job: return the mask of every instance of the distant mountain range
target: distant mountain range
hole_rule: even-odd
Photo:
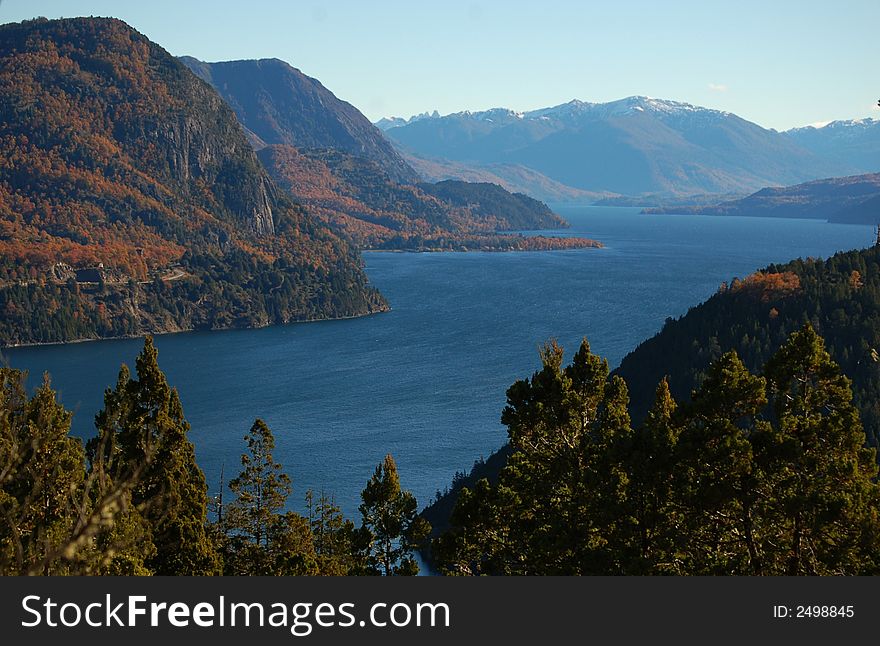
[[[494,176],[474,177],[475,183],[458,182],[438,187],[422,182],[420,177],[373,124],[354,107],[339,99],[322,84],[282,61],[275,59],[206,63],[185,56],[180,60],[217,90],[233,110],[270,175],[298,201],[357,246],[374,249],[512,249],[563,248],[596,245],[589,239],[565,237],[534,239],[496,233],[500,231],[567,227],[567,223],[543,204],[525,195],[514,195],[500,186],[488,187]]]
[[[792,139],[795,143],[815,154],[833,160],[842,166],[848,166],[861,173],[880,172],[880,120],[867,118],[858,120],[833,121],[821,127],[808,126],[787,131],[784,134]]]
[[[787,185],[819,178],[880,170],[880,127],[876,121],[840,122],[821,128],[807,128],[781,133],[760,127],[733,114],[673,101],[637,96],[608,103],[589,103],[575,100],[559,106],[527,112],[499,109],[477,112],[461,112],[444,116],[426,113],[408,120],[386,119],[378,123],[405,154],[425,161],[419,168],[423,173],[433,168],[450,176],[450,162],[472,172],[502,167],[523,167],[557,184],[553,192],[560,195],[559,185],[581,191],[630,195],[655,194],[747,193],[769,185]]]
[[[825,219],[831,221],[845,223],[880,224],[880,173],[861,175],[817,180],[788,187],[772,187],[764,188],[744,198],[699,206],[671,205],[659,208],[649,208],[644,212],[653,213],[731,215]]]

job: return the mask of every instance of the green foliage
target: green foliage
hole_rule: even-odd
[[[82,492],[85,479],[83,448],[79,441],[69,436],[71,415],[57,402],[47,378],[32,398],[28,398],[24,385],[24,375],[18,371],[2,367],[0,371],[0,492],[0,513],[8,521],[0,526],[0,572],[12,573],[65,574],[72,565],[64,559],[46,561],[67,539],[76,520],[76,499]]]
[[[542,370],[510,387],[502,419],[508,427],[511,454],[495,485],[484,479],[460,491],[449,528],[433,543],[433,557],[450,574],[866,574],[880,571],[876,555],[880,546],[880,488],[873,449],[864,449],[865,437],[847,380],[809,324],[792,336],[767,364],[764,377],[751,374],[735,352],[727,352],[710,366],[704,380],[687,405],[677,406],[664,378],[656,389],[654,403],[640,426],[631,428],[625,383],[582,343],[570,366],[562,367],[562,350],[553,342],[542,350]]]
[[[418,575],[418,566],[411,553],[422,546],[430,533],[430,526],[427,521],[417,515],[417,501],[410,492],[402,490],[395,462],[389,453],[377,468],[361,493],[362,503],[359,508],[362,516],[364,530],[369,534],[367,564],[370,572],[387,576],[396,575]]]
[[[209,574],[294,576],[321,575],[417,574],[418,570],[411,553],[423,545],[431,526],[416,515],[417,502],[410,492],[401,490],[396,467],[390,456],[381,464],[363,493],[364,527],[347,520],[329,495],[307,492],[308,517],[286,509],[291,481],[273,457],[274,436],[264,421],[257,419],[245,437],[247,452],[242,455],[242,472],[228,484],[235,498],[224,507],[221,494],[215,501],[217,523],[206,523],[207,496],[204,476],[196,463],[180,401],[158,365],[158,352],[149,336],[136,362],[135,378],[123,364],[115,387],[105,390],[104,408],[96,417],[97,434],[85,447],[69,435],[71,414],[58,403],[48,380],[29,398],[23,372],[0,367],[0,574],[204,575]]]
[[[148,465],[138,476],[132,492],[132,503],[144,509],[143,514],[150,527],[150,534],[157,553],[146,561],[149,569],[157,574],[213,574],[219,571],[218,555],[205,530],[207,491],[204,475],[196,463],[194,447],[187,437],[188,427],[176,389],[171,388],[158,365],[158,354],[151,337],[147,337],[143,349],[136,362],[136,378],[131,377],[126,367],[122,367],[116,387],[105,392],[105,407],[97,416],[98,442],[104,442],[108,449],[97,453],[115,464],[113,476],[124,478],[142,464]]]
[[[298,514],[284,511],[291,489],[290,479],[283,471],[283,466],[275,461],[272,454],[275,444],[274,436],[266,423],[258,418],[245,437],[247,452],[241,456],[242,472],[228,484],[235,498],[226,508],[226,514],[222,521],[225,573],[233,575],[302,575],[315,573],[317,563],[310,522]]]
[[[258,546],[268,546],[270,530],[291,492],[290,478],[282,471],[282,466],[274,461],[272,454],[275,444],[272,432],[263,420],[257,419],[245,437],[248,452],[241,456],[242,472],[228,484],[236,499],[227,509],[226,522],[246,539]]]
[[[362,528],[357,528],[351,520],[346,519],[332,498],[323,493],[316,498],[314,492],[310,490],[305,494],[309,521],[313,539],[318,571],[322,575],[330,575],[334,576],[367,574],[368,570],[366,555],[369,547],[370,534]]]
[[[876,544],[878,504],[877,469],[875,450],[864,446],[864,435],[857,410],[853,404],[850,383],[825,349],[822,340],[808,324],[792,338],[769,362],[766,369],[777,423],[762,440],[760,460],[772,494],[767,544],[786,546],[787,550],[782,553],[767,549],[760,565],[768,573],[795,575],[803,574],[822,575],[875,572],[878,566]]]
[[[633,414],[637,422],[650,405],[657,382],[666,374],[673,395],[680,400],[686,400],[705,378],[707,367],[727,351],[735,350],[749,371],[757,372],[786,341],[788,337],[808,323],[824,338],[829,354],[852,380],[852,390],[870,446],[877,446],[880,439],[880,254],[880,248],[874,248],[840,253],[826,260],[801,259],[782,265],[772,265],[754,276],[764,276],[763,281],[737,279],[722,287],[719,292],[677,320],[669,319],[659,334],[645,342],[624,358],[616,372],[625,378],[630,388]],[[797,276],[797,287],[793,289],[767,283],[769,277],[790,274]]]
[[[0,574],[149,574],[143,563],[154,551],[138,511],[130,504],[134,477],[112,479],[103,460],[94,460],[87,468],[82,443],[69,435],[71,414],[58,403],[47,378],[30,399],[25,388],[25,374],[4,367],[0,372]]]

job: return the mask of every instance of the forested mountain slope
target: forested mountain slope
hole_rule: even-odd
[[[359,247],[368,249],[437,250],[519,250],[556,249],[599,246],[593,240],[573,237],[529,237],[499,233],[513,230],[566,228],[568,224],[544,204],[525,195],[510,193],[495,184],[456,182],[402,184],[395,181],[374,161],[332,149],[301,150],[289,145],[268,145],[257,152],[259,157],[279,186],[289,191],[294,198]]]
[[[792,333],[808,322],[822,336],[832,358],[852,382],[854,401],[860,414],[868,444],[880,447],[880,247],[839,253],[828,259],[798,259],[785,264],[773,265],[744,278],[735,278],[705,302],[692,308],[678,319],[669,319],[657,335],[641,344],[625,357],[614,373],[625,380],[629,397],[629,411],[635,426],[643,421],[654,400],[657,384],[666,376],[672,396],[680,403],[686,403],[705,378],[711,364],[728,351],[735,350],[749,371],[757,374]],[[480,478],[496,479],[510,452],[510,446],[505,446],[485,461],[477,462],[469,474],[459,474],[445,493],[437,498],[425,511],[425,516],[438,530],[445,527],[459,490],[464,486],[472,488]]]
[[[298,320],[367,314],[387,307],[381,296],[369,286],[359,258],[349,245],[277,190],[256,157],[234,115],[218,94],[167,52],[119,20],[99,18],[38,20],[0,26],[0,313],[0,344],[62,341],[185,329],[254,326]]]

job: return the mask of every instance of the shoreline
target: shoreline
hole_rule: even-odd
[[[291,325],[326,322],[350,320],[368,317],[391,312],[392,308],[390,306],[384,309],[362,314],[323,318],[297,320],[289,321],[285,323],[256,326],[235,326],[197,330],[193,328],[162,331],[145,331],[137,334],[89,338],[79,338],[70,340],[13,344],[9,345],[0,345],[0,356],[6,350],[87,343],[94,342],[138,339],[148,336],[158,336],[199,332],[213,332],[243,330],[254,330]]]
[[[358,253],[411,253],[415,254],[446,253],[506,253],[529,252],[560,251],[566,251],[588,249],[601,249],[606,247],[601,241],[586,238],[568,237],[525,236],[524,239],[555,240],[569,240],[582,242],[584,244],[552,245],[546,247],[532,248],[506,247],[478,248],[432,248],[408,249],[359,248]]]

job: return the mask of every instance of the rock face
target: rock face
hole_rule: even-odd
[[[231,108],[214,89],[159,46],[116,19],[80,18],[65,20],[38,20],[0,26],[0,312],[0,345],[117,336],[183,329],[241,327],[371,313],[388,308],[381,296],[369,285],[358,253],[274,186]],[[102,266],[114,280],[102,281],[99,289],[77,289],[68,272],[53,271],[59,262],[75,271]]]
[[[257,139],[252,139],[258,149],[261,144],[286,144],[302,149],[334,149],[377,162],[392,179],[403,184],[418,181],[418,176],[375,126],[353,106],[339,99],[319,82],[280,60],[270,59],[206,63],[190,57],[181,57],[181,61],[197,75],[212,85],[234,110],[239,120]]]
[[[208,186],[218,200],[243,224],[262,236],[275,233],[268,178],[257,160],[248,140],[228,106],[214,90],[180,68],[171,67],[168,87],[178,108],[171,113],[138,116],[133,114],[114,127],[114,134],[120,142],[133,149],[142,149],[145,154],[140,161],[154,167],[154,171],[176,184],[177,192],[198,200],[202,187]],[[163,58],[170,68],[174,59],[152,42],[151,56]],[[190,109],[182,109],[185,103]]]

